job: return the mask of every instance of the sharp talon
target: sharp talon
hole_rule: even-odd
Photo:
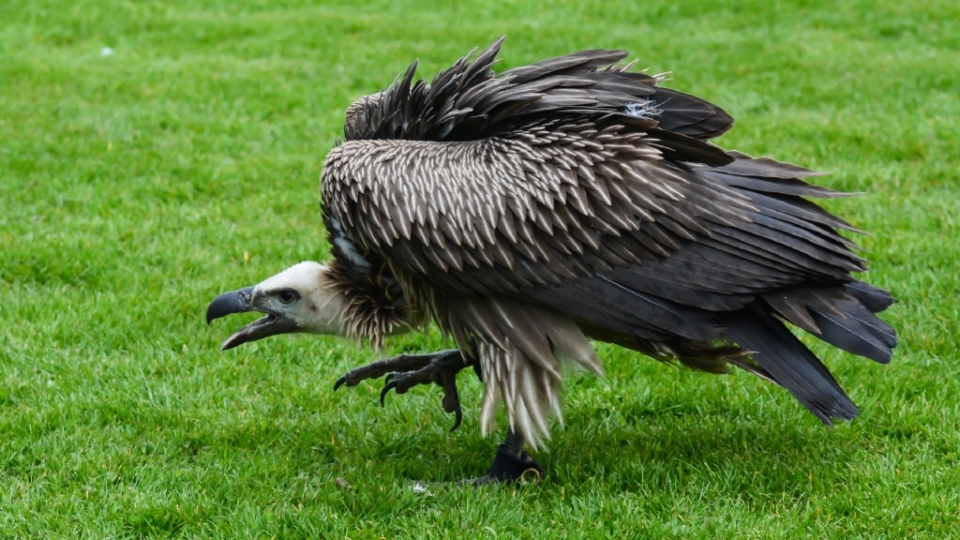
[[[455,431],[462,423],[463,414],[460,406],[456,383],[456,374],[477,361],[466,362],[463,355],[455,349],[422,355],[413,355],[401,354],[392,358],[383,359],[351,370],[335,381],[334,392],[343,386],[352,387],[363,381],[383,377],[383,385],[379,397],[381,407],[385,407],[386,395],[393,389],[399,396],[415,386],[434,384],[441,386],[444,396],[442,402],[444,410],[455,414],[455,422],[450,431]]]
[[[381,407],[385,407],[385,397],[389,391],[397,385],[394,383],[389,383],[385,384],[380,393],[380,401]]]
[[[455,431],[461,425],[462,419],[462,410],[458,403],[454,412],[455,414],[455,422],[453,426],[450,431],[451,432]]]

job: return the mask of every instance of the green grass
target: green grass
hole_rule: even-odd
[[[0,4],[0,445],[0,537],[561,538],[933,538],[960,537],[960,239],[960,8],[955,1],[727,2],[488,2],[370,1],[319,5],[290,1],[133,2],[48,0]],[[220,354],[217,346],[241,321],[204,325],[204,305],[221,291],[255,283],[295,262],[327,256],[318,213],[320,167],[342,129],[342,111],[351,99],[383,88],[416,57],[427,78],[473,47],[507,34],[504,68],[590,46],[626,48],[653,72],[673,70],[672,86],[714,100],[739,120],[721,144],[834,172],[818,182],[867,194],[827,205],[873,235],[860,238],[874,264],[868,280],[892,290],[901,301],[884,316],[903,336],[893,362],[887,367],[814,345],[864,411],[862,418],[833,430],[822,427],[786,393],[745,374],[716,377],[675,369],[608,346],[598,346],[608,370],[605,380],[574,375],[565,386],[565,427],[556,429],[550,452],[538,455],[549,474],[538,488],[434,489],[430,495],[412,494],[407,479],[452,480],[484,471],[497,441],[480,438],[477,423],[480,386],[472,376],[460,377],[467,419],[452,435],[436,389],[419,389],[378,408],[375,383],[333,394],[332,383],[343,371],[372,359],[375,353],[342,340],[304,336],[271,339]],[[443,348],[443,339],[434,333],[392,339],[383,354]]]

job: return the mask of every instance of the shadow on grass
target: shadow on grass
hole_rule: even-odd
[[[651,421],[645,426],[613,425],[579,424],[557,432],[550,451],[534,452],[546,471],[544,489],[563,489],[570,494],[594,490],[599,486],[606,491],[683,490],[692,483],[718,483],[744,493],[795,494],[798,485],[807,485],[821,469],[847,470],[856,463],[858,448],[848,442],[849,437],[804,421],[800,426],[712,417],[702,421],[692,417],[671,418]],[[483,439],[478,433],[450,434],[433,430],[411,433],[408,426],[379,426],[368,438],[346,441],[337,449],[328,448],[315,457],[347,478],[360,473],[352,483],[363,484],[366,478],[400,481],[418,480],[450,482],[483,475],[493,458],[499,436]]]

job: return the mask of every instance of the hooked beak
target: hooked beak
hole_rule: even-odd
[[[263,308],[255,306],[253,299],[255,286],[242,289],[222,294],[217,297],[209,304],[206,315],[208,325],[214,320],[231,314],[258,311],[267,315],[249,324],[228,338],[221,346],[221,350],[228,350],[247,342],[259,340],[269,336],[297,331],[298,327],[296,322],[282,314]]]

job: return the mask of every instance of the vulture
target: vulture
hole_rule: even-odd
[[[321,210],[333,257],[324,263],[302,262],[254,286],[222,294],[209,303],[207,321],[250,310],[266,314],[224,341],[223,350],[273,335],[298,332],[346,336],[379,346],[386,337],[434,324],[456,344],[456,349],[384,359],[352,370],[337,381],[336,388],[387,375],[381,396],[431,382],[442,386],[444,409],[462,419],[455,376],[471,366],[484,384],[479,422],[484,435],[494,429],[497,408],[503,406],[510,426],[487,473],[471,483],[539,478],[543,469],[525,449],[543,449],[553,419],[561,416],[560,388],[566,368],[583,368],[601,376],[604,370],[590,340],[615,344],[657,359],[712,373],[726,373],[732,365],[783,387],[824,424],[855,418],[860,411],[824,365],[790,329],[789,324],[850,353],[887,364],[898,339],[895,330],[875,315],[895,302],[890,294],[853,276],[867,269],[856,244],[840,232],[858,230],[810,200],[846,194],[806,182],[817,173],[797,165],[726,150],[708,141],[730,129],[734,120],[721,108],[697,97],[660,86],[664,76],[635,71],[622,50],[585,50],[496,73],[493,69],[503,37],[475,56],[469,53],[429,82],[415,79],[416,61],[384,91],[356,100],[345,111],[344,139],[326,155],[321,178]]]

